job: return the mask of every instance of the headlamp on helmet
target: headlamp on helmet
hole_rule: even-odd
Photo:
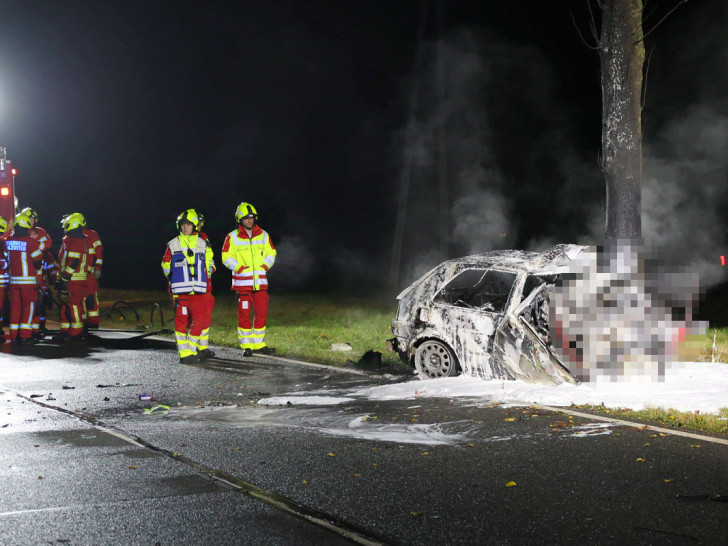
[[[253,217],[256,222],[257,222],[258,217],[256,208],[253,205],[246,202],[242,202],[237,208],[236,211],[235,216],[237,223],[241,222],[243,218],[249,217]]]
[[[194,230],[197,231],[199,230],[200,222],[200,218],[198,214],[195,209],[187,209],[180,214],[177,218],[177,229],[182,232],[181,226],[183,222],[190,222],[194,226]]]

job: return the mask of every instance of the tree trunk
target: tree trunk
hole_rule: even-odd
[[[602,0],[603,8],[600,47],[602,99],[603,103],[602,122],[602,151],[601,166],[606,182],[606,238],[631,239],[641,237],[641,186],[642,166],[641,95],[643,79],[643,66],[645,54],[642,27],[642,0]]]

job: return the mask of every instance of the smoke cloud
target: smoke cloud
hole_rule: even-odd
[[[294,235],[281,237],[280,241],[275,243],[277,252],[277,259],[275,265],[270,272],[271,283],[280,288],[291,289],[305,287],[313,276],[315,261],[311,250],[303,237]]]
[[[724,273],[720,268],[718,258],[720,254],[726,254],[726,238],[720,212],[728,187],[728,157],[725,152],[728,147],[728,116],[708,106],[698,105],[689,108],[677,118],[667,123],[658,141],[645,144],[643,163],[643,231],[644,239],[667,249],[670,255],[690,264],[699,274],[703,284],[708,286],[722,280]]]
[[[456,32],[425,48],[425,59],[412,83],[419,103],[407,125],[413,132],[404,143],[404,155],[411,160],[410,192],[402,264],[402,280],[410,280],[444,259],[502,248],[542,250],[559,243],[599,244],[605,236],[605,184],[598,161],[600,127],[597,109],[591,130],[585,124],[578,135],[572,128],[581,114],[564,103],[563,90],[556,85],[557,65],[533,47],[509,43],[472,30]],[[642,226],[645,245],[658,249],[672,265],[699,272],[702,290],[725,279],[725,269],[719,266],[719,255],[728,253],[724,209],[728,204],[728,102],[724,98],[728,85],[722,71],[711,71],[709,76],[697,74],[697,59],[708,67],[725,67],[728,48],[701,31],[700,38],[665,47],[655,59],[647,80],[646,129],[643,144]],[[671,28],[689,29],[716,18],[728,23],[728,10],[707,7],[682,14],[682,19],[659,31],[669,37]],[[591,147],[584,140],[584,129],[592,131]],[[444,171],[448,192],[439,189]],[[598,72],[598,56],[594,54],[594,71]],[[689,82],[683,82],[684,74],[690,74]],[[598,94],[598,78],[593,82]]]

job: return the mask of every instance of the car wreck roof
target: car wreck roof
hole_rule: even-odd
[[[494,266],[517,270],[524,270],[532,272],[538,272],[544,270],[552,270],[569,263],[586,247],[572,244],[560,244],[542,252],[537,252],[517,250],[500,250],[487,252],[449,260],[449,262],[465,265]]]

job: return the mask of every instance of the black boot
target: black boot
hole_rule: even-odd
[[[199,351],[197,355],[200,361],[204,361],[215,356],[214,352],[208,349],[204,349],[204,350]]]
[[[180,358],[180,364],[190,364],[199,363],[200,359],[198,355],[196,354],[194,355],[190,355],[183,357]]]

